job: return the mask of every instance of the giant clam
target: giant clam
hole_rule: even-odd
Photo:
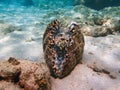
[[[84,48],[84,37],[80,30],[80,29],[79,25],[75,22],[73,22],[65,28],[63,24],[59,21],[57,20],[55,20],[51,22],[47,27],[43,36],[43,45],[44,57],[47,64],[50,70],[52,76],[55,77],[62,78],[68,75],[74,68],[82,59]]]

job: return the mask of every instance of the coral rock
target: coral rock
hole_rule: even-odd
[[[33,62],[26,60],[21,60],[21,61],[16,59],[12,57],[7,61],[1,61],[0,64],[0,81],[1,83],[5,83],[5,85],[3,84],[0,85],[0,90],[5,89],[3,90],[7,90],[9,89],[7,87],[8,85],[12,85],[11,88],[13,88],[8,90],[11,90],[51,90],[50,85],[50,76],[49,69],[48,69],[46,64],[44,63],[39,63]],[[19,87],[18,89],[16,88]]]
[[[102,21],[99,21],[99,18],[98,20],[99,22],[96,22],[99,23],[101,23],[101,24],[102,25],[98,24],[100,25],[84,25],[81,29],[81,30],[85,35],[90,36],[97,37],[102,36],[106,36],[110,34],[115,34],[119,32],[120,32],[120,23],[119,19],[113,18],[109,18],[111,19],[104,19],[103,18],[102,23],[100,22]]]

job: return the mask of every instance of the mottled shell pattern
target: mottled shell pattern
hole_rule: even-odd
[[[65,28],[58,20],[55,20],[51,22],[47,27],[43,37],[43,45],[44,57],[47,64],[50,70],[52,76],[55,77],[62,78],[68,75],[81,60],[83,55],[84,45],[84,38],[82,33],[81,33],[79,25],[75,22],[73,22]]]

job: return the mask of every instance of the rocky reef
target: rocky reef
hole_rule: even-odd
[[[106,36],[112,34],[114,35],[115,34],[120,32],[120,20],[119,16],[120,14],[119,9],[120,9],[119,5],[118,7],[108,7],[103,9],[99,11],[92,9],[89,8],[83,5],[79,5],[75,6],[71,11],[69,11],[63,9],[55,10],[51,12],[48,12],[45,16],[44,14],[44,18],[48,18],[47,20],[51,17],[51,20],[54,20],[56,18],[61,19],[59,20],[67,26],[67,23],[71,21],[75,21],[80,25],[81,29],[81,30],[84,34],[84,35],[96,37],[101,36]],[[45,19],[45,22],[49,22],[47,21]]]
[[[120,4],[120,0],[74,0],[74,5],[78,5],[82,4],[88,7],[98,10],[102,9],[106,7],[113,6],[119,6]]]
[[[89,23],[84,24],[82,28],[81,29],[84,34],[88,36],[98,37],[101,36],[106,36],[110,34],[116,34],[120,32],[120,20],[116,18],[106,18],[108,19],[104,18],[97,18],[99,19],[94,18],[93,20],[95,21],[93,23],[95,24],[92,25]]]

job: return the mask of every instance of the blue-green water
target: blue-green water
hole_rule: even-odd
[[[68,10],[72,8],[73,8],[72,1],[73,0],[65,0],[61,1],[57,0],[32,0],[34,1],[30,0],[19,0],[21,1],[15,0],[0,0],[0,20],[3,20],[5,22],[19,26],[21,25],[21,27],[25,27],[26,25],[30,25],[30,26],[40,22],[45,23],[47,23],[43,21],[45,20],[45,21],[54,18],[49,16],[49,14],[53,14],[53,16],[60,14],[58,13],[62,14],[62,12],[66,11],[64,10]],[[50,18],[48,19],[47,17],[48,17]],[[60,10],[61,12],[58,11]],[[56,18],[58,17],[54,17],[55,18]]]
[[[43,34],[48,23],[55,19],[60,19],[58,20],[64,21],[65,24],[71,21],[75,21],[79,23],[79,24],[83,24],[87,22],[85,21],[90,21],[90,22],[95,19],[92,17],[104,17],[104,13],[115,17],[115,16],[119,18],[120,13],[119,11],[117,12],[118,9],[116,8],[113,9],[114,13],[111,12],[112,8],[109,8],[102,11],[98,11],[94,9],[92,9],[78,3],[74,3],[80,0],[0,0],[0,59],[5,59],[13,56],[14,57],[25,59],[27,59],[38,60],[42,58],[43,60],[42,41]]]
[[[73,1],[75,0],[19,0],[21,1],[17,0],[0,0],[1,5],[2,4],[5,4],[6,6],[13,5],[17,7],[22,6],[31,6],[38,7],[40,9],[51,9],[64,8],[64,7],[73,5]]]
[[[62,1],[56,0],[19,0],[0,0],[0,59],[5,59],[13,56],[13,57],[25,59],[40,60],[38,59],[43,58],[42,51],[42,37],[46,27],[49,22],[57,18],[61,18],[65,16],[65,12],[67,16],[67,11],[71,10],[73,8],[72,4],[72,0],[66,0]]]

